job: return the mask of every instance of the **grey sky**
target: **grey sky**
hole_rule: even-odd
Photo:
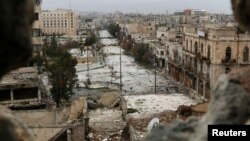
[[[231,9],[230,0],[71,0],[71,5],[72,9],[80,11],[84,11],[93,12],[93,11],[100,12],[113,12],[115,11],[128,12],[159,13],[163,13],[167,10],[171,12],[188,8],[199,9],[204,9],[210,11],[208,12],[217,13],[231,13]],[[65,8],[69,9],[70,7],[70,0],[43,0],[43,5],[42,5],[44,10],[47,10],[59,8]]]

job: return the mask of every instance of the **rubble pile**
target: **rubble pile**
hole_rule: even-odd
[[[166,111],[161,113],[160,113],[150,117],[144,118],[130,118],[128,121],[129,124],[131,125],[137,130],[145,132],[147,131],[147,127],[149,123],[152,119],[157,117],[158,118],[159,118],[161,124],[167,124],[171,122],[177,118],[177,112],[175,111]]]
[[[105,93],[104,93],[98,102],[98,104],[103,106],[111,108],[116,106],[118,103],[119,105],[119,103],[121,99],[120,97],[121,97],[119,93],[117,92],[107,92]]]
[[[108,132],[103,133],[105,132],[100,132],[92,130],[91,130],[89,134],[88,135],[88,139],[92,141],[121,141],[122,135],[123,130],[117,132],[113,132],[107,133]],[[109,136],[105,136],[105,134],[109,134]]]

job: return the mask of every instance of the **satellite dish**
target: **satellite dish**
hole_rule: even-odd
[[[148,125],[147,128],[148,133],[151,133],[155,128],[159,126],[160,120],[159,122],[159,118],[155,118],[151,120]]]

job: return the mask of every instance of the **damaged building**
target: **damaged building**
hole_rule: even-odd
[[[0,81],[0,104],[12,108],[28,108],[45,106],[45,104],[42,99],[43,91],[43,87],[41,82],[39,78],[37,69],[33,67],[24,67],[26,68],[21,68],[11,72],[4,76]]]
[[[167,55],[171,59],[168,59],[167,67],[167,71],[169,75],[173,77],[176,81],[181,82],[191,91],[194,92],[193,96],[205,100],[209,100],[211,96],[211,90],[213,90],[218,78],[222,75],[231,72],[235,72],[240,69],[250,65],[249,58],[250,57],[249,48],[250,38],[248,34],[238,28],[234,26],[206,25],[208,26],[198,27],[190,25],[184,25],[182,30],[183,36],[183,44],[179,43],[176,50],[174,51],[170,48],[167,49]],[[173,56],[169,55],[173,51]]]

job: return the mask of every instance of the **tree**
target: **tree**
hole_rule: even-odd
[[[115,23],[111,24],[108,26],[108,30],[111,35],[115,37],[117,37],[120,32],[120,26],[117,24],[113,24]]]
[[[94,33],[90,33],[90,35],[86,38],[85,45],[86,46],[91,46],[97,42],[97,38],[95,34]]]
[[[64,101],[68,101],[71,95],[72,97],[73,93],[72,89],[75,86],[77,82],[77,78],[76,73],[75,66],[77,63],[76,59],[73,59],[69,53],[68,52],[64,52],[62,55],[51,64],[50,64],[48,69],[51,74],[50,75],[50,79],[52,86],[51,92],[53,100],[56,102],[56,106],[59,107],[64,99]]]
[[[45,46],[44,44],[44,51],[47,57],[51,58],[55,58],[60,56],[61,55],[63,50],[62,50],[61,46],[60,48],[56,40],[56,36],[54,34],[51,39],[51,42],[48,44],[47,42]]]
[[[55,39],[52,38],[50,45],[47,49],[48,50],[49,50],[50,57],[47,62],[48,62],[46,66],[47,69],[50,73],[49,78],[50,82],[52,85],[51,94],[53,99],[56,103],[56,106],[59,107],[62,103],[64,101],[68,101],[70,97],[74,94],[72,90],[75,85],[77,84],[77,78],[76,71],[75,67],[77,63],[77,60],[73,58],[70,54],[61,47],[59,47]]]
[[[68,40],[63,46],[64,49],[79,48],[80,47],[78,42],[76,41]]]

